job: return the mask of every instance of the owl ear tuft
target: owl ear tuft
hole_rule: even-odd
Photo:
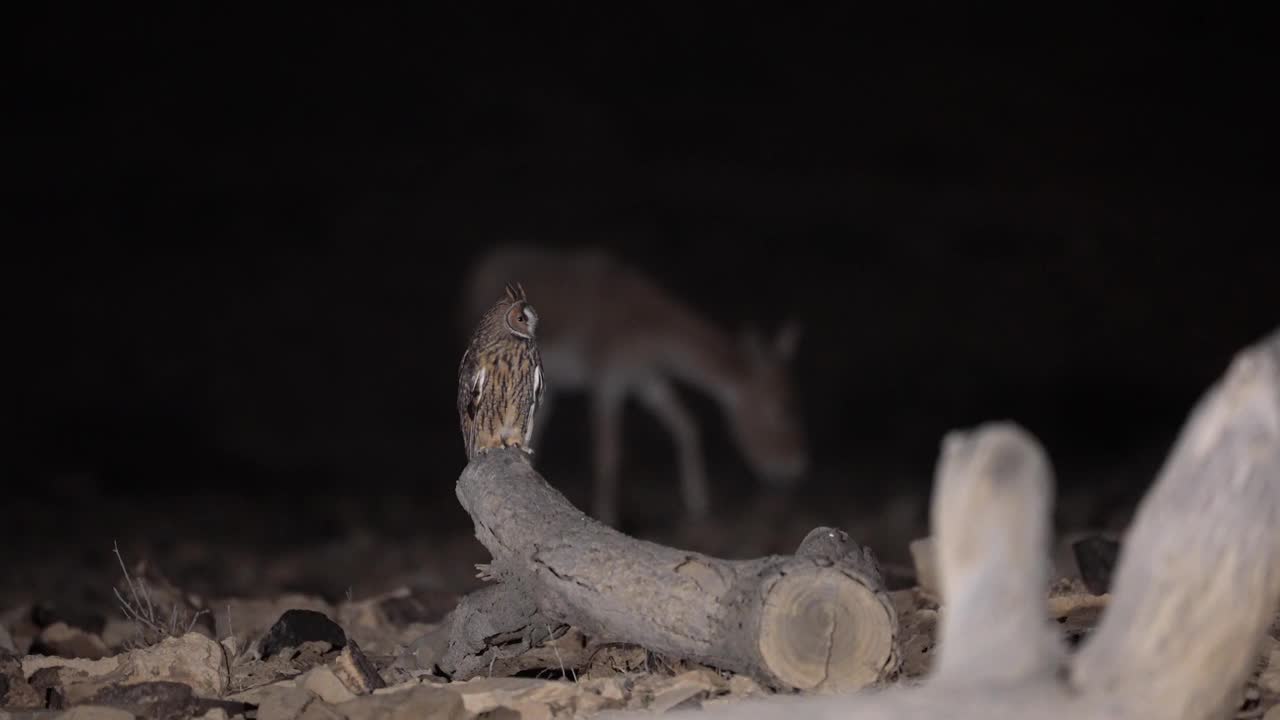
[[[519,281],[514,283],[508,283],[505,288],[505,290],[507,297],[510,302],[525,301],[527,297],[524,289]]]

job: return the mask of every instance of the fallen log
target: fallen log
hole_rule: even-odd
[[[1091,642],[1085,645],[1071,667],[1070,682],[1077,690],[1125,704],[1132,709],[1155,708],[1166,718],[1224,717],[1232,710],[1228,705],[1251,670],[1260,642],[1280,603],[1280,334],[1278,330],[1263,342],[1238,354],[1225,376],[1195,408],[1151,490],[1138,508],[1113,570],[1112,600]]]
[[[1141,503],[1122,544],[1103,621],[1073,656],[1044,624],[1042,584],[1051,562],[1046,539],[1051,483],[1046,459],[1032,436],[1011,422],[992,423],[967,433],[951,433],[943,443],[931,513],[941,590],[939,656],[920,687],[893,686],[878,692],[746,701],[697,712],[698,717],[754,720],[835,719],[993,718],[1214,720],[1229,717],[1280,600],[1280,332],[1276,333],[1237,354],[1223,378],[1211,387],[1193,409],[1152,489]],[[675,717],[694,717],[692,711],[677,711]]]
[[[461,603],[450,621],[451,638],[439,667],[456,678],[479,674],[493,659],[526,649],[568,625],[598,639],[639,645],[650,651],[744,674],[771,688],[828,692],[851,690],[877,684],[893,676],[899,666],[898,623],[874,556],[838,530],[818,527],[805,538],[794,555],[730,561],[632,538],[585,515],[534,470],[523,451],[502,449],[485,453],[466,466],[456,486],[457,497],[474,521],[477,537],[494,557],[484,573],[498,584],[484,587],[482,601]]]

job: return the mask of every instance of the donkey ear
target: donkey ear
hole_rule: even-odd
[[[794,357],[800,340],[803,335],[803,327],[796,319],[789,319],[779,330],[774,340],[774,350],[780,356],[789,360]]]

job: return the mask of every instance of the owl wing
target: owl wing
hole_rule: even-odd
[[[479,401],[485,386],[486,376],[485,368],[476,361],[469,349],[464,355],[459,370],[458,399],[458,409],[461,420],[465,424],[473,421],[477,413]]]
[[[541,405],[546,388],[542,363],[539,358],[535,365],[534,372],[534,398],[535,408]]]
[[[525,433],[525,442],[527,446],[533,434],[534,425],[537,419],[536,414],[541,403],[546,389],[542,364],[539,352],[534,348],[532,355],[533,366],[532,379],[532,396]]]

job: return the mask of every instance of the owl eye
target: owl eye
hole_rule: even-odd
[[[518,321],[522,323],[526,323],[527,321],[527,316],[523,313],[518,316]]]

